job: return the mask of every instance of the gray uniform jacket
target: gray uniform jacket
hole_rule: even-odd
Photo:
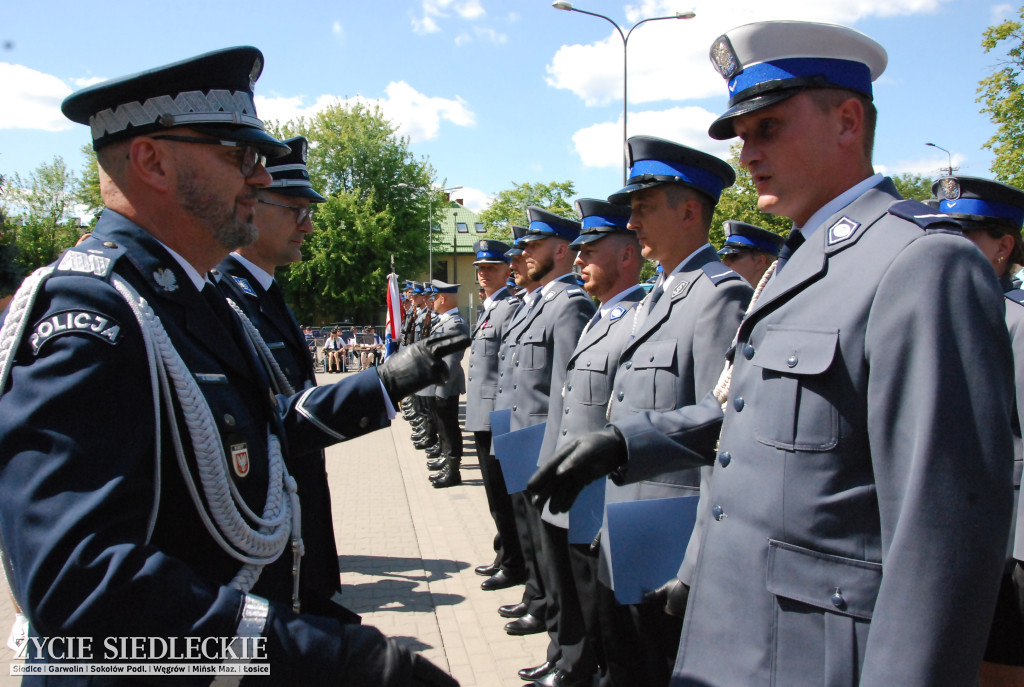
[[[673,280],[670,292],[665,293],[646,317],[642,314],[648,303],[642,303],[635,333],[620,358],[609,408],[609,419],[623,434],[631,451],[647,442],[645,435],[633,433],[621,420],[643,411],[666,411],[694,404],[712,390],[720,377],[728,349],[752,294],[752,289],[738,274],[722,265],[713,247],[707,245],[684,264]],[[621,486],[609,479],[606,484],[606,503],[699,495],[702,483],[710,478],[710,468],[681,469],[672,465],[667,470]],[[602,536],[600,576],[606,586],[612,584],[606,521]],[[699,533],[695,527],[687,552],[687,564],[680,573],[680,579],[687,583],[699,543]],[[698,513],[698,527],[703,512],[709,508],[702,501]]]
[[[467,383],[467,396],[465,430],[473,432],[490,430],[490,413],[494,408],[498,385],[500,357],[499,351],[504,333],[520,301],[510,296],[507,287],[503,287],[492,295],[492,306],[478,319],[469,353],[469,367]]]
[[[465,372],[462,367],[462,361],[465,351],[461,349],[444,357],[444,361],[449,370],[447,382],[431,386],[435,396],[441,398],[457,397],[466,392]],[[457,311],[440,315],[436,321],[431,336],[459,332],[469,336],[469,326]]]
[[[560,394],[553,394],[550,401],[548,419],[541,456],[551,456],[558,447],[587,433],[602,429],[607,423],[606,413],[620,354],[628,343],[635,308],[645,295],[644,289],[637,285],[622,298],[609,313],[583,333],[567,364],[566,376]],[[586,517],[577,510],[578,502],[568,513],[552,514],[546,504],[542,516],[543,520],[564,529],[568,528],[572,517]],[[603,514],[599,512],[586,520],[599,522]],[[597,533],[596,528],[590,535],[591,540]]]
[[[593,302],[577,284],[574,275],[568,274],[550,283],[532,306],[524,306],[510,324],[509,337],[514,343],[511,374],[513,402],[510,429],[515,430],[541,423],[547,420],[551,389],[560,390],[564,381],[567,363],[585,326],[595,312]]]
[[[1012,419],[1013,423],[1014,457],[1013,484],[1017,492],[1015,496],[1015,525],[1012,531],[1011,542],[1012,559],[1024,560],[1024,515],[1021,508],[1019,493],[1022,475],[1022,447],[1021,430],[1024,425],[1024,290],[1010,287],[1009,283],[1004,282],[1005,294],[1005,319],[1013,350],[1015,369],[1015,412]]]
[[[827,219],[771,281],[738,332],[732,381],[710,494],[715,517],[706,524],[672,685],[974,685],[989,629],[1005,552],[1011,508],[1011,353],[998,282],[979,251],[962,236],[924,228],[939,221],[925,205],[910,201],[901,203],[894,185],[887,179]],[[677,414],[633,418],[669,441],[680,429]],[[627,478],[641,477],[649,451],[630,456]]]

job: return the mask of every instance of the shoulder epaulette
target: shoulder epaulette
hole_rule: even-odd
[[[564,290],[568,297],[586,296],[585,291],[581,288],[577,287],[571,287]]]
[[[1019,289],[1014,289],[1007,292],[1004,295],[1006,299],[1024,307],[1024,290]]]
[[[700,267],[716,287],[720,283],[734,279],[741,279],[740,275],[719,261],[710,261]]]
[[[83,245],[70,248],[62,255],[54,269],[54,275],[63,274],[88,275],[108,280],[116,262],[127,250],[111,242],[88,241],[89,246]]]
[[[959,231],[961,230],[961,225],[949,215],[939,212],[925,204],[915,200],[904,200],[893,203],[888,210],[890,214],[913,223],[926,231],[931,230],[953,229]]]

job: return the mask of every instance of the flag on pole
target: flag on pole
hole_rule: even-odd
[[[384,358],[398,350],[399,337],[402,321],[401,304],[397,282],[397,275],[392,271],[388,276],[387,309]]]

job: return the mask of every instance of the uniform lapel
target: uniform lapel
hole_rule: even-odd
[[[691,257],[674,278],[669,290],[663,295],[654,308],[643,320],[639,325],[629,348],[634,346],[646,337],[649,333],[658,329],[664,321],[668,319],[677,301],[681,301],[687,296],[695,281],[703,275],[702,266],[718,259],[713,247],[707,245],[695,255]],[[641,307],[647,307],[645,302]]]

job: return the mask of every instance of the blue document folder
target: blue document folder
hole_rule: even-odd
[[[676,575],[681,565],[696,518],[698,496],[688,496],[606,504],[613,587],[616,599],[623,604],[636,604],[642,601],[644,592],[655,590]]]
[[[512,412],[511,408],[502,410],[491,411],[490,416],[490,421],[492,436],[493,437],[510,432],[510,423]]]
[[[536,425],[494,436],[492,440],[495,455],[501,465],[507,492],[512,494],[525,490],[528,480],[537,471],[537,464],[546,426],[546,422]]]

